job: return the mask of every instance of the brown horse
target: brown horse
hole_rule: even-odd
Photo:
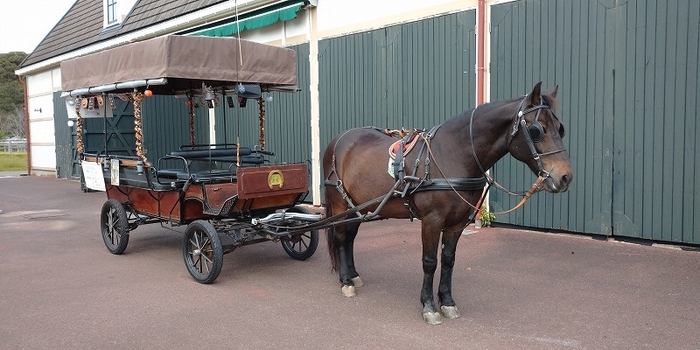
[[[556,87],[550,94],[541,94],[541,83],[537,83],[529,94],[517,99],[485,104],[451,119],[427,132],[417,132],[420,138],[412,151],[403,157],[399,150],[393,177],[386,173],[393,166],[386,153],[396,139],[375,128],[360,128],[348,130],[335,137],[325,150],[323,162],[325,176],[327,217],[348,212],[347,219],[328,229],[328,242],[333,270],[338,270],[343,294],[348,297],[356,295],[355,287],[362,287],[362,282],[355,268],[353,253],[353,244],[361,221],[391,218],[417,218],[421,220],[423,253],[422,258],[424,277],[420,298],[424,320],[430,324],[440,324],[443,318],[458,318],[460,314],[451,295],[451,283],[457,242],[475,210],[488,178],[483,173],[508,153],[527,165],[538,176],[541,183],[532,187],[555,193],[565,192],[573,177],[569,157],[563,145],[564,127],[554,114]],[[434,298],[433,283],[441,234],[442,238],[441,270],[438,291],[439,312]]]

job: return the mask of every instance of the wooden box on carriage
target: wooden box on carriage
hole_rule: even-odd
[[[237,169],[238,195],[240,199],[250,199],[274,196],[294,195],[295,197],[308,191],[308,173],[306,164],[288,164],[284,165],[278,165],[254,167],[241,167]]]

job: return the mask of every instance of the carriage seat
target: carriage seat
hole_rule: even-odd
[[[239,149],[235,148],[210,149],[179,150],[170,152],[171,156],[181,157],[188,160],[208,158],[221,157],[235,157],[238,155],[243,156],[247,156],[253,153],[252,149],[245,147],[240,147]]]
[[[173,180],[187,181],[191,178],[195,183],[209,181],[235,181],[236,176],[228,170],[216,170],[206,171],[188,172],[182,169],[162,169],[157,171],[158,177],[160,182],[167,182]]]
[[[159,160],[159,170],[157,170],[157,176],[158,182],[162,184],[171,183],[185,182],[191,179],[194,183],[209,182],[236,182],[236,177],[235,166],[237,163],[251,165],[262,165],[266,161],[261,154],[271,155],[275,154],[268,151],[254,151],[250,148],[246,147],[234,148],[194,149],[183,149],[171,152],[167,155]],[[161,161],[173,160],[178,159],[185,163],[182,167],[172,168],[165,168],[161,166]]]

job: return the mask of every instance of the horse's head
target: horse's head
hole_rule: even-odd
[[[531,93],[525,96],[521,102],[509,136],[508,150],[515,158],[527,164],[534,173],[545,178],[544,189],[550,192],[557,193],[566,191],[573,178],[572,169],[569,157],[562,140],[565,133],[564,126],[554,113],[555,101],[557,86],[550,94],[541,94],[541,82],[536,84]]]

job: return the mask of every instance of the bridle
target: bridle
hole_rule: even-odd
[[[508,148],[519,130],[522,130],[525,139],[533,158],[537,162],[538,170],[538,177],[531,187],[524,194],[511,192],[501,185],[496,182],[485,170],[479,160],[475,150],[473,136],[473,122],[474,114],[478,106],[471,111],[469,134],[472,153],[478,167],[487,180],[488,184],[477,204],[474,208],[478,211],[488,191],[492,185],[512,195],[522,195],[523,199],[514,207],[506,211],[495,213],[493,214],[504,214],[512,212],[520,207],[534,194],[544,189],[544,184],[547,179],[551,178],[550,172],[545,169],[542,163],[541,157],[558,153],[566,150],[565,148],[543,153],[538,152],[534,145],[543,139],[545,131],[538,120],[542,110],[547,109],[554,119],[558,119],[551,106],[544,103],[544,100],[540,96],[540,104],[523,110],[523,107],[528,97],[527,93],[520,102],[508,139],[507,146]],[[532,123],[528,126],[524,116],[536,111],[536,116]]]
[[[529,95],[525,95],[521,101],[515,118],[507,145],[508,147],[519,130],[522,130],[527,144],[533,158],[537,162],[538,170],[538,176],[543,176],[545,180],[551,176],[548,171],[544,169],[542,162],[541,157],[554,154],[565,151],[565,148],[543,153],[539,153],[534,144],[541,141],[544,136],[544,130],[538,120],[542,110],[547,109],[552,116],[558,120],[552,108],[543,101],[542,97],[540,97],[540,104],[524,110],[522,108]],[[525,119],[526,115],[536,111],[536,116],[532,123],[528,126]],[[479,162],[474,151],[475,159]]]

